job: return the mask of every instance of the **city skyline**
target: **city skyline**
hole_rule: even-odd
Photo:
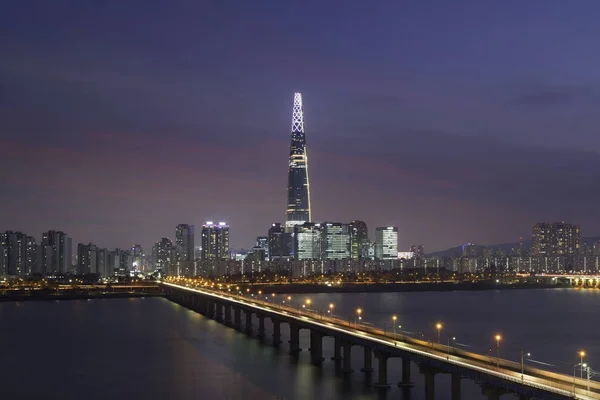
[[[2,41],[6,50],[0,70],[4,108],[0,110],[1,148],[0,229],[39,234],[50,229],[65,231],[78,242],[124,249],[138,242],[147,249],[166,234],[174,240],[173,228],[178,222],[199,226],[208,219],[227,221],[231,226],[231,248],[252,247],[255,236],[264,235],[272,222],[282,222],[289,137],[289,99],[295,90],[303,93],[309,121],[313,221],[366,221],[370,227],[398,226],[399,248],[422,242],[429,252],[471,242],[479,244],[511,242],[530,235],[532,224],[541,221],[571,221],[589,235],[600,233],[600,212],[594,202],[600,191],[595,175],[600,166],[597,72],[600,68],[593,41],[600,28],[593,17],[600,9],[598,3],[507,2],[491,11],[479,2],[466,0],[454,4],[438,1],[436,7],[385,1],[368,9],[360,2],[346,2],[342,15],[334,3],[307,2],[299,11],[292,3],[231,7],[220,4],[175,6],[144,4],[144,13],[134,1],[115,11],[108,3],[99,5],[92,15],[83,5],[36,2],[36,14],[29,5],[11,3],[0,18],[6,29]],[[306,28],[301,34],[286,25],[291,18],[303,18]]]

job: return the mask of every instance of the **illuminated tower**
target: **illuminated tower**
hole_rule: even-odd
[[[310,194],[309,186],[308,167],[304,126],[304,121],[302,97],[301,93],[294,93],[294,101],[291,134],[292,134],[291,141],[289,161],[287,201],[286,220],[286,231],[293,232],[293,226],[301,224],[311,221]]]

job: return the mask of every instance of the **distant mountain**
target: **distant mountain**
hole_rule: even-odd
[[[463,246],[452,247],[448,249],[427,254],[428,257],[445,257],[462,256],[462,251]],[[473,244],[477,247],[481,249],[486,248],[491,248],[497,250],[503,250],[508,253],[511,249],[519,246],[521,242],[513,242],[509,243],[490,245],[479,245]],[[595,236],[591,237],[586,237],[582,238],[582,244],[586,243],[592,245],[600,240],[600,236]],[[524,248],[530,248],[531,244],[531,240],[527,240],[523,242]]]

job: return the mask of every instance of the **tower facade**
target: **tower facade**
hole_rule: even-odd
[[[375,258],[379,260],[393,260],[398,258],[398,227],[377,227],[376,230],[375,255]]]
[[[224,222],[219,222],[218,224],[208,221],[202,228],[202,261],[221,260],[229,260],[229,226]]]
[[[310,194],[309,186],[308,165],[305,134],[302,95],[301,93],[294,93],[294,100],[291,133],[291,142],[289,160],[287,197],[286,222],[286,230],[293,233],[293,227],[311,221]]]

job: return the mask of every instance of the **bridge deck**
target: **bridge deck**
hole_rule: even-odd
[[[367,342],[378,348],[384,347],[391,353],[406,352],[422,358],[433,360],[451,367],[467,370],[493,378],[532,388],[565,397],[585,400],[600,399],[600,383],[540,369],[527,366],[521,375],[521,364],[513,361],[465,351],[439,344],[411,338],[384,331],[375,327],[359,324],[322,314],[313,310],[299,309],[250,297],[227,294],[201,288],[195,288],[167,283],[162,283],[168,286],[214,298],[223,302],[234,303],[267,316],[296,321],[302,325],[315,328],[321,331],[328,331],[332,334],[340,334],[353,337],[360,342]]]

